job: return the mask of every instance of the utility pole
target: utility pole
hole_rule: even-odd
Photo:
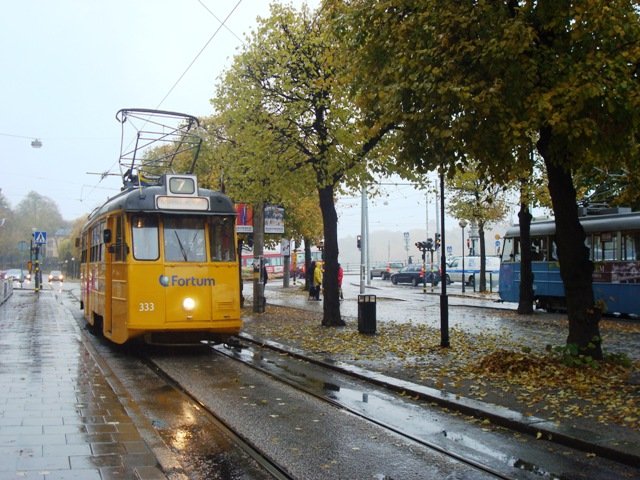
[[[368,230],[366,226],[367,210],[367,197],[366,186],[363,184],[361,192],[361,224],[360,247],[360,294],[365,294],[365,283],[367,275],[366,268],[366,253],[368,246],[368,241],[367,234]]]
[[[441,168],[440,175],[440,187],[441,213],[440,218],[441,232],[440,236],[441,240],[441,266],[441,285],[440,304],[441,326],[441,347],[450,347],[449,334],[448,303],[448,297],[446,289],[447,285],[446,278],[446,251],[445,228],[444,199],[444,190],[445,186],[444,181],[444,172]]]

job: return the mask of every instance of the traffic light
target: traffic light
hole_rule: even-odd
[[[441,237],[440,233],[436,233],[435,236],[435,248],[436,250],[440,248],[441,244]]]
[[[357,248],[360,249],[361,249],[361,235],[357,235]]]
[[[426,241],[422,242],[416,242],[415,245],[417,248],[423,252],[428,251],[433,251],[434,249],[434,243],[433,239],[429,238]],[[438,238],[440,237],[435,237]]]
[[[433,244],[433,239],[430,238],[429,237],[425,243],[426,250],[432,251],[434,249]]]

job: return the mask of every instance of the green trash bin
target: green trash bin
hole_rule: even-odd
[[[376,295],[358,295],[358,329],[359,333],[372,334],[376,333]]]

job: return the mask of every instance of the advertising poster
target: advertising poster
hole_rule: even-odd
[[[284,208],[280,206],[272,205],[267,205],[264,209],[264,234],[284,234]]]
[[[253,214],[252,205],[244,203],[235,204],[236,214],[237,212],[236,225],[236,233],[253,233]]]

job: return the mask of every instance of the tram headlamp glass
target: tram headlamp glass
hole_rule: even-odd
[[[195,300],[189,297],[188,297],[183,300],[182,305],[184,310],[188,312],[194,311],[196,304]]]

